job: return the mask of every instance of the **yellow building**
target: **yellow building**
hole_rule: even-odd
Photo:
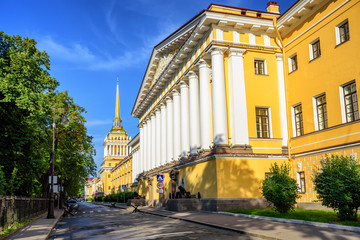
[[[112,176],[113,172],[112,171],[115,166],[126,158],[129,153],[129,149],[128,144],[132,137],[128,137],[127,133],[121,124],[122,121],[120,115],[119,86],[117,81],[116,103],[115,112],[115,117],[113,122],[113,126],[105,138],[104,143],[104,158],[99,171],[98,172],[99,176],[99,180],[95,184],[95,196],[101,196],[111,194],[114,188],[115,190],[118,186],[111,185],[116,182],[112,179],[116,176]]]
[[[304,207],[308,206],[313,207],[311,203],[317,200],[311,177],[313,171],[319,167],[321,159],[328,155],[334,154],[352,156],[355,160],[360,150],[360,129],[357,91],[359,87],[360,67],[357,59],[360,52],[360,29],[357,25],[360,21],[360,1],[352,0],[339,0],[337,1],[297,1],[278,21],[278,26],[282,39],[287,65],[286,69],[287,99],[287,110],[289,125],[289,141],[291,149],[293,173],[301,188],[301,197],[299,205]]]
[[[99,178],[95,177],[97,178],[87,178],[85,183],[84,198],[86,199],[90,198],[94,198],[96,195],[97,183],[99,182]]]
[[[356,25],[359,20],[359,1],[351,0],[332,1],[328,0],[299,0],[281,15],[277,2],[269,1],[266,12],[216,4],[212,4],[154,47],[132,111],[134,117],[139,118],[140,140],[137,161],[133,160],[134,178],[138,179],[136,190],[147,199],[150,205],[158,205],[161,194],[156,187],[156,174],[164,175],[164,199],[174,198],[180,184],[192,194],[201,196],[196,209],[215,210],[231,208],[266,207],[259,188],[271,163],[291,162],[294,176],[298,181],[302,195],[300,207],[315,207],[311,204],[316,198],[310,175],[326,152],[356,156],[359,151],[359,118],[356,92],[358,88],[356,83],[360,73],[356,57],[359,52],[360,30]],[[173,200],[166,200],[167,208]]]

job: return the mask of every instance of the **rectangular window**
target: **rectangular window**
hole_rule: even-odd
[[[350,39],[349,30],[349,26],[347,18],[346,20],[341,23],[337,26],[336,27],[336,41],[337,45],[341,44],[349,40]]]
[[[255,74],[258,75],[266,75],[265,68],[265,60],[261,60],[255,59],[254,62]]]
[[[359,119],[359,114],[357,96],[356,88],[356,84],[357,83],[353,82],[349,84],[344,86],[343,89],[344,100],[346,119],[347,122],[351,122]]]
[[[311,60],[315,59],[321,56],[320,45],[320,40],[317,40],[311,44],[312,52],[312,56]]]
[[[109,173],[108,178],[111,178],[111,175]]]
[[[294,110],[295,128],[296,136],[300,136],[304,134],[303,125],[302,107],[302,105],[300,104],[296,106],[295,105]]]
[[[306,192],[305,183],[305,175],[303,171],[302,172],[298,172],[299,184],[299,191],[300,193],[304,193]]]
[[[269,113],[268,108],[258,108],[257,106],[256,111],[256,121],[257,137],[260,138],[270,138],[269,118]]]
[[[327,128],[328,126],[327,109],[326,96],[324,93],[324,95],[317,97],[316,100],[317,117],[318,121],[318,129],[321,130]]]
[[[296,54],[292,56],[289,58],[289,72],[292,72],[298,69],[297,62],[297,56]]]

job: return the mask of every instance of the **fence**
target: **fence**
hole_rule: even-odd
[[[48,207],[48,199],[42,198],[30,198],[10,196],[0,196],[0,231],[4,231],[4,228],[8,227],[12,227],[16,223],[23,222],[38,216],[46,212]]]

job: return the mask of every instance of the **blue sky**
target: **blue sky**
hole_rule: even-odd
[[[111,128],[115,112],[116,76],[119,74],[121,115],[123,126],[130,136],[134,137],[138,132],[137,125],[139,121],[131,116],[131,111],[136,97],[153,47],[177,29],[202,10],[207,8],[210,3],[214,3],[266,11],[267,0],[213,0],[151,0],[60,0],[0,0],[1,4],[0,25],[0,30],[6,34],[34,38],[38,43],[37,47],[41,50],[45,50],[50,56],[51,66],[50,74],[60,82],[60,91],[67,90],[77,104],[85,108],[87,112],[85,116],[89,135],[92,135],[97,153],[95,157],[96,164],[100,166],[103,156],[103,141],[107,133]],[[281,13],[293,4],[296,0],[280,0],[279,4]]]

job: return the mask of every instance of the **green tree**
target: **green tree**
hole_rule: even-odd
[[[82,107],[78,106],[66,92],[57,92],[56,87],[60,84],[49,75],[50,65],[49,56],[44,52],[40,52],[36,47],[36,42],[32,39],[15,36],[9,36],[0,31],[0,160],[0,174],[4,174],[0,181],[0,193],[3,188],[3,194],[10,194],[22,196],[48,196],[48,177],[50,173],[50,167],[52,147],[52,126],[54,113],[56,125],[55,175],[63,174],[63,184],[69,194],[76,195],[82,186],[85,177],[95,173],[95,164],[93,160],[94,150],[92,138],[88,136],[83,115],[85,111]],[[65,126],[62,122],[63,119],[69,119],[69,124]],[[61,158],[63,162],[63,168],[61,168]]]
[[[289,174],[290,172],[290,164],[281,164],[280,167],[277,163],[273,163],[270,168],[270,173],[265,179],[262,184],[262,194],[265,199],[274,206],[275,210],[281,213],[286,213],[293,209],[297,199],[301,197],[298,194],[298,187],[295,179],[291,178]]]
[[[344,156],[332,155],[331,157],[327,157],[321,164],[321,168],[315,173],[314,178],[315,189],[318,194],[318,198],[322,201],[322,205],[332,208],[336,211],[338,211],[338,215],[341,220],[357,220],[357,212],[360,205],[360,168],[356,161],[350,157]]]

